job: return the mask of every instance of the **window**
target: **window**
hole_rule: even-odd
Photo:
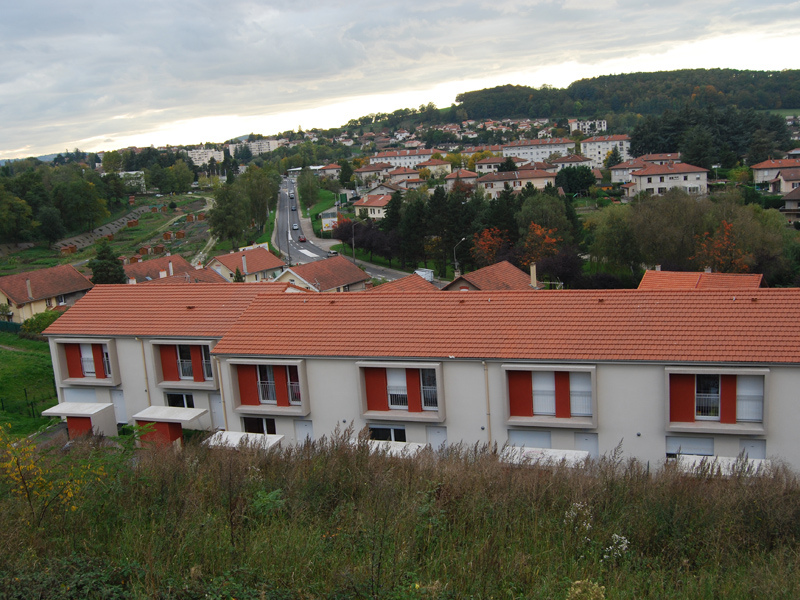
[[[178,360],[177,358],[179,378],[182,379],[193,379],[193,372],[191,356],[191,347],[187,345],[177,345]]]
[[[361,364],[364,380],[367,411],[404,411],[408,413],[439,412],[439,417],[443,416],[440,410],[439,399],[441,393],[438,387],[437,368],[430,366],[418,365],[405,367],[388,365],[384,367],[372,366],[373,362]],[[427,419],[437,415],[416,415],[420,418]]]
[[[764,383],[764,376],[755,376],[741,375],[737,377],[736,386],[736,418],[737,422],[763,422]]]
[[[435,369],[421,369],[420,371],[422,384],[422,406],[423,410],[438,410],[438,402],[436,380],[436,373]]]
[[[292,405],[301,405],[301,396],[299,378],[299,371],[296,365],[287,366],[289,396],[289,403]]]
[[[663,176],[661,176],[660,178],[659,176],[659,181],[662,182],[666,181],[665,180]]]
[[[82,372],[84,377],[95,377],[96,373],[92,348],[92,344],[80,344],[80,348]]]
[[[64,295],[57,295],[56,300],[56,301],[58,305],[62,305],[66,304],[66,300]]]
[[[270,365],[258,365],[258,378],[259,400],[262,404],[277,404],[277,400],[274,375],[273,367]]]
[[[714,442],[713,438],[686,437],[678,436],[666,436],[666,454],[667,458],[675,458],[680,455],[689,455],[714,456]]]
[[[687,181],[688,180],[688,176],[686,175],[684,175],[683,178],[684,181]]]
[[[662,194],[666,193],[667,189],[666,187],[659,187],[658,190],[658,194]]]
[[[211,359],[210,354],[210,348],[204,345],[202,347],[203,373],[206,380],[213,379],[213,375]]]
[[[106,377],[110,376],[111,372],[110,357],[107,345],[103,343],[102,348],[102,356],[104,371]]]
[[[184,408],[194,408],[193,398],[192,394],[176,393],[167,393],[166,395],[167,405],[171,407]]]
[[[369,427],[370,439],[381,441],[406,442],[406,433],[404,427],[394,427],[370,425]]]
[[[652,177],[647,177],[647,183],[652,183]]]
[[[720,416],[720,379],[718,375],[711,375],[703,374],[696,376],[695,411],[695,418],[698,420],[719,420]]]
[[[390,409],[399,409],[408,410],[408,398],[405,369],[386,369],[387,385],[387,390]]]
[[[243,428],[246,433],[251,433],[276,435],[276,430],[275,419],[271,418],[251,417],[242,417],[242,422]]]
[[[51,298],[47,298],[45,302],[46,302],[46,307],[50,308],[51,306],[52,308],[52,300]]]
[[[594,417],[592,370],[576,370],[572,371],[508,369],[507,374],[510,417],[543,417],[568,420],[572,418]]]

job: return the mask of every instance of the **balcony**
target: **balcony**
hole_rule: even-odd
[[[695,397],[696,415],[696,419],[701,420],[719,420],[720,416],[720,398],[719,394],[707,393],[696,393]]]
[[[277,399],[275,387],[275,383],[266,381],[258,381],[259,399],[262,404],[277,404]]]
[[[423,410],[438,410],[438,401],[437,390],[436,386],[422,386],[422,406]]]
[[[88,377],[89,376],[94,377],[96,374],[94,360],[92,357],[82,357],[81,360],[83,375]]]
[[[203,360],[203,372],[205,380],[210,380],[214,378],[213,377],[212,364],[210,360]]]
[[[389,405],[389,409],[395,409],[408,410],[408,403],[407,388],[404,386],[387,386]]]
[[[179,375],[181,379],[193,379],[193,371],[192,364],[191,360],[178,359],[178,369]]]
[[[302,402],[301,397],[300,385],[299,382],[289,382],[289,401],[291,405],[301,405]]]

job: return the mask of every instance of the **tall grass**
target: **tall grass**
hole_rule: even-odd
[[[55,446],[37,451],[43,471],[59,481],[79,463],[86,482],[72,501],[75,511],[56,503],[37,528],[25,522],[26,504],[6,476],[0,486],[0,503],[5,525],[0,531],[0,597],[56,597],[65,580],[82,597],[223,598],[566,598],[575,581],[604,585],[606,598],[794,598],[800,593],[798,542],[800,534],[800,487],[795,475],[779,465],[767,474],[724,478],[717,475],[685,476],[668,466],[654,473],[636,461],[612,456],[588,463],[584,468],[513,466],[501,463],[493,448],[454,446],[441,455],[426,451],[413,460],[371,453],[364,440],[352,445],[349,431],[316,442],[267,452],[212,450],[191,441],[181,452],[157,448],[125,449],[102,446],[91,440],[73,445],[66,455]]]

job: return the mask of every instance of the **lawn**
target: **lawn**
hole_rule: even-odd
[[[47,423],[47,419],[38,418],[38,414],[43,410],[57,403],[49,345],[45,342],[23,339],[12,333],[0,332],[0,423],[5,422],[11,423],[15,433],[28,433]],[[32,410],[36,411],[37,417],[32,417]]]

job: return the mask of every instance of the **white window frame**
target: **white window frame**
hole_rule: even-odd
[[[170,407],[168,406],[173,406],[169,401],[170,396],[176,397],[180,397],[182,401],[182,405],[179,407],[186,408],[195,408],[194,398],[192,393],[185,392],[171,391],[164,391],[164,405]]]
[[[407,442],[407,433],[404,425],[399,425],[367,424],[369,431],[371,440],[375,440],[377,439],[372,437],[373,432],[377,430],[385,431],[389,431],[389,440],[378,440],[376,441]],[[396,439],[400,437],[405,439]]]
[[[191,345],[185,344],[177,344],[176,347],[178,373],[180,380],[194,380],[193,367],[191,357]],[[181,357],[181,349],[185,349],[188,353],[189,358],[187,359]]]
[[[440,423],[446,418],[442,363],[438,362],[373,361],[357,361],[355,364],[360,383],[360,399],[362,415],[366,418],[373,420]],[[423,410],[419,412],[408,412],[407,404],[401,408],[393,408],[390,403],[389,410],[383,411],[368,411],[364,368],[380,368],[387,369],[387,388],[388,386],[388,369],[402,369],[405,377],[405,369],[420,369],[420,385],[422,389],[422,370],[429,369],[434,371],[436,384],[435,396],[437,406],[425,408],[424,390],[420,389]]]

